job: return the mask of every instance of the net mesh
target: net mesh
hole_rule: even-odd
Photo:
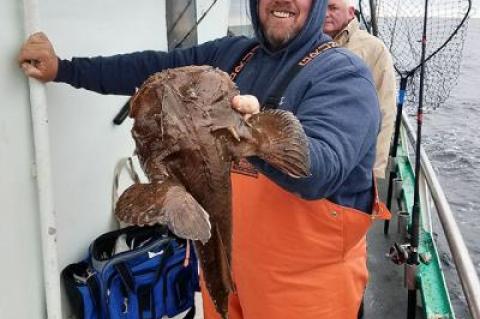
[[[456,83],[460,70],[463,48],[468,22],[468,15],[471,5],[470,0],[429,0],[426,39],[426,56],[424,88],[424,109],[437,108],[445,102]],[[406,104],[410,108],[418,105],[419,82],[421,55],[421,42],[423,31],[425,1],[413,0],[387,0],[383,1],[376,1],[375,7],[376,9],[378,36],[390,50],[397,72],[404,77],[408,77]],[[362,20],[370,31],[371,12],[369,0],[360,0],[359,4]]]

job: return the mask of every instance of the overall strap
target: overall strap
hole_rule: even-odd
[[[338,46],[335,42],[331,41],[320,44],[297,63],[291,67],[280,83],[275,87],[267,98],[262,108],[263,109],[274,109],[278,107],[282,96],[289,84],[301,70],[306,65],[322,53],[331,48],[334,48]],[[230,74],[231,81],[234,81],[245,66],[252,58],[260,46],[259,44],[256,44],[252,47],[247,48],[239,61],[234,66]]]
[[[322,53],[331,48],[337,47],[336,43],[332,41],[320,44],[322,45],[318,46],[303,58],[297,63],[291,67],[287,73],[277,85],[277,86],[273,88],[263,104],[263,109],[276,109],[280,104],[282,96],[285,91],[290,83],[304,67]]]
[[[256,51],[260,46],[257,42],[253,46],[247,48],[243,54],[241,55],[241,59],[235,64],[231,71],[230,76],[231,80],[234,81],[238,75],[243,69],[245,65],[249,62],[254,55]]]

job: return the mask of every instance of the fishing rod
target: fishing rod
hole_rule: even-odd
[[[389,166],[390,170],[389,175],[389,179],[387,192],[386,205],[389,211],[391,211],[393,194],[393,181],[397,179],[397,174],[395,164],[395,160],[397,156],[397,147],[400,135],[400,131],[403,108],[407,88],[407,84],[410,73],[409,74],[401,76],[400,81],[400,85],[397,102],[397,110],[395,122],[393,142],[392,142],[389,154],[391,155],[389,157],[390,161]],[[384,234],[388,234],[390,222],[387,219],[384,223]]]
[[[417,292],[416,278],[418,261],[418,250],[420,238],[420,195],[419,186],[421,163],[421,144],[423,120],[424,83],[425,77],[426,50],[427,38],[428,6],[429,0],[425,0],[424,18],[423,25],[423,30],[421,44],[421,59],[420,76],[419,97],[419,101],[417,113],[417,133],[415,165],[414,203],[413,201],[412,213],[411,236],[409,253],[406,265],[406,271],[408,290],[407,319],[415,319],[416,314]]]

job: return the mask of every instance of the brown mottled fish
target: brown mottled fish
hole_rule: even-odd
[[[230,102],[239,92],[226,73],[208,66],[190,66],[164,71],[153,75],[145,82],[132,99],[130,115],[134,120],[132,132],[140,162],[151,183],[131,185],[121,196],[116,207],[116,217],[126,223],[138,225],[166,224],[172,232],[180,237],[194,240],[207,287],[217,310],[223,318],[227,318],[228,295],[234,288],[231,275],[230,263],[231,259],[232,215],[230,170],[232,162],[247,156],[258,156],[292,177],[300,177],[309,175],[309,156],[307,139],[299,122],[291,113],[280,110],[271,110],[255,114],[246,122],[242,115],[232,109]]]

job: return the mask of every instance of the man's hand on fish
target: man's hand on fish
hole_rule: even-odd
[[[38,32],[31,35],[24,44],[17,58],[19,65],[27,76],[37,79],[43,82],[48,82],[54,80],[58,71],[58,58],[51,43],[45,34],[41,32]]]
[[[258,100],[255,96],[251,95],[238,95],[233,97],[232,102],[232,108],[243,115],[243,116],[246,121],[254,114],[256,114],[260,112],[260,105]]]

